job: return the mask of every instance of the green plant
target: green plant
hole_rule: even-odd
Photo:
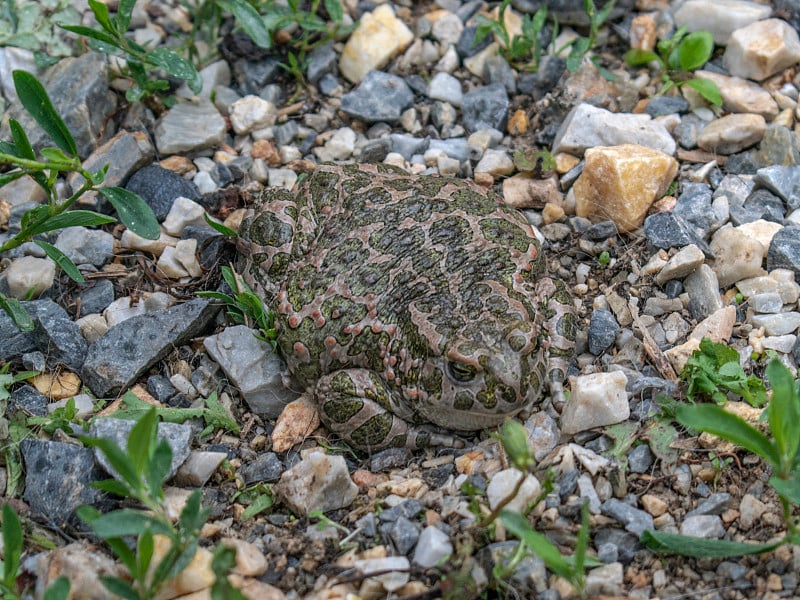
[[[484,526],[498,518],[507,530],[520,539],[520,543],[507,562],[495,565],[495,579],[500,585],[527,554],[531,552],[539,556],[550,571],[566,580],[576,591],[581,598],[586,598],[585,581],[586,567],[599,566],[600,562],[587,555],[589,536],[589,516],[588,503],[584,502],[581,513],[581,524],[577,534],[574,553],[570,556],[564,556],[558,548],[544,535],[534,530],[525,515],[550,493],[554,486],[554,478],[550,474],[542,484],[542,492],[528,507],[522,514],[504,508],[518,493],[526,477],[536,464],[528,446],[526,431],[521,424],[513,420],[508,420],[503,426],[498,436],[508,457],[511,466],[520,471],[521,475],[515,488],[479,525]]]
[[[167,105],[171,104],[171,100],[157,99],[158,95],[168,91],[170,86],[167,80],[159,78],[151,78],[152,72],[161,69],[172,76],[185,81],[193,92],[198,93],[202,87],[202,79],[192,63],[168,48],[163,47],[151,49],[136,43],[126,36],[136,0],[119,0],[115,16],[111,16],[107,5],[99,0],[88,0],[89,5],[100,27],[99,29],[79,25],[61,24],[63,29],[88,38],[88,44],[94,50],[112,56],[118,56],[124,58],[120,73],[131,80],[132,85],[126,92],[126,97],[129,102],[147,101],[153,109],[160,110],[162,101]]]
[[[602,251],[598,257],[598,263],[601,268],[605,268],[610,264],[611,258],[609,251]]]
[[[157,438],[158,417],[154,408],[143,415],[132,428],[125,452],[113,440],[98,438],[81,438],[85,445],[99,449],[120,477],[96,482],[94,487],[118,496],[136,501],[142,508],[122,508],[103,514],[93,507],[81,506],[76,513],[100,539],[104,540],[127,569],[131,579],[105,576],[100,579],[109,591],[128,600],[152,599],[164,584],[184,570],[193,558],[198,548],[200,529],[207,519],[208,510],[201,507],[201,493],[198,489],[190,495],[176,523],[170,521],[164,496],[164,484],[171,465],[172,453],[168,443]],[[158,562],[154,560],[158,541],[155,536],[163,536],[166,541],[166,549]],[[130,537],[135,537],[135,544],[132,548],[126,541]]]
[[[571,49],[566,61],[567,70],[574,73],[579,69],[585,55],[595,47],[600,27],[605,23],[614,7],[615,0],[610,0],[598,11],[593,0],[584,0],[584,9],[589,21],[589,35],[576,37],[563,47],[556,50],[556,54],[560,54],[567,48]],[[593,57],[592,62],[602,75],[607,79],[613,80],[614,76],[599,66],[597,59]],[[553,39],[557,38],[557,32],[553,33]]]
[[[154,407],[150,404],[139,398],[129,390],[121,397],[125,407],[118,410],[114,413],[114,417],[135,420],[139,420],[154,409],[158,417],[164,421],[175,423],[183,423],[189,419],[202,418],[206,427],[198,434],[201,439],[217,429],[238,434],[240,430],[238,423],[233,419],[219,400],[217,392],[213,392],[209,397],[204,399],[205,408]]]
[[[529,149],[515,151],[512,156],[515,168],[519,171],[525,173],[530,173],[533,178],[545,178],[552,174],[556,167],[556,162],[554,156],[547,149],[537,150],[531,148]]]
[[[271,486],[263,483],[257,483],[243,489],[234,495],[233,500],[242,504],[247,507],[243,512],[240,518],[242,521],[246,521],[267,510],[274,504],[274,496],[272,492]]]
[[[222,276],[229,288],[233,291],[233,295],[215,291],[208,291],[198,292],[197,295],[218,300],[225,305],[228,316],[237,324],[243,324],[257,329],[259,333],[259,338],[275,347],[275,341],[277,337],[277,332],[274,326],[274,314],[265,307],[263,301],[231,267],[223,266],[221,270]]]
[[[680,376],[684,381],[688,381],[687,398],[693,403],[698,396],[708,395],[717,403],[724,403],[727,399],[727,393],[731,392],[740,396],[753,406],[761,406],[767,401],[766,390],[763,380],[754,375],[747,376],[739,363],[739,353],[722,343],[715,343],[705,337],[700,343],[700,347],[688,360]]]
[[[799,383],[779,360],[774,359],[767,365],[766,374],[772,389],[772,395],[766,410],[768,435],[739,417],[726,411],[720,406],[712,404],[682,405],[676,409],[676,418],[680,423],[694,430],[711,433],[761,457],[772,468],[772,475],[768,482],[778,495],[782,507],[786,533],[782,539],[765,544],[746,543],[728,540],[702,539],[661,532],[646,531],[641,539],[653,550],[690,556],[718,558],[768,552],[785,543],[800,544],[800,531],[794,509],[800,505],[800,429],[797,424],[800,420],[800,396],[798,392]]]
[[[95,189],[113,206],[122,222],[135,233],[149,239],[156,239],[160,232],[158,223],[151,209],[139,196],[121,187],[100,187],[104,180],[108,165],[93,174],[82,167],[74,138],[54,108],[43,86],[28,72],[15,70],[13,76],[16,91],[22,106],[55,143],[57,148],[47,147],[42,149],[38,159],[27,135],[18,121],[9,119],[12,141],[0,141],[0,165],[10,165],[11,169],[0,174],[0,187],[28,174],[46,193],[46,203],[25,212],[22,218],[19,231],[0,246],[0,254],[32,240],[70,277],[78,283],[84,283],[83,276],[71,260],[54,246],[34,236],[72,226],[96,226],[116,221],[113,217],[88,210],[69,210],[82,195]],[[33,330],[33,323],[18,301],[0,294],[0,307],[10,315],[20,329],[28,331]],[[77,190],[63,201],[59,199],[55,184],[61,173],[77,172],[84,180]]]
[[[18,586],[23,546],[23,533],[21,523],[16,513],[8,503],[4,503],[2,509],[2,523],[3,559],[0,563],[0,600],[19,600],[23,597]],[[70,583],[66,577],[60,576],[46,589],[42,600],[65,600],[69,597]]]
[[[707,31],[699,31],[688,33],[685,27],[680,27],[671,38],[660,40],[657,44],[657,52],[639,49],[631,49],[624,56],[625,61],[633,67],[653,62],[659,63],[662,74],[662,86],[658,93],[664,94],[674,87],[688,86],[693,89],[709,102],[718,106],[722,104],[722,97],[716,84],[710,80],[693,78],[692,72],[704,66],[712,56],[714,49],[714,41],[711,33]]]
[[[520,35],[511,36],[506,26],[505,19],[505,12],[511,4],[511,0],[503,0],[498,10],[498,15],[496,19],[490,19],[481,14],[477,18],[477,29],[474,43],[478,44],[491,32],[500,42],[500,52],[510,65],[523,70],[535,72],[539,66],[542,51],[541,32],[545,24],[547,16],[547,7],[543,4],[532,17],[528,13],[524,16]]]

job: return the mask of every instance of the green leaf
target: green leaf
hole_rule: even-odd
[[[723,100],[720,91],[716,83],[708,79],[694,78],[683,83],[699,93],[704,98],[712,104],[716,106],[722,106]]]
[[[135,553],[131,547],[121,538],[111,538],[106,540],[107,544],[120,561],[124,564],[133,578],[136,578],[138,573],[138,565]]]
[[[132,491],[129,486],[122,482],[112,478],[104,480],[92,482],[91,487],[113,494],[120,497],[127,497],[132,495]]]
[[[78,156],[77,147],[74,139],[61,118],[53,106],[42,84],[30,73],[20,70],[15,70],[12,74],[17,94],[20,102],[29,114],[63,151],[73,156]]]
[[[762,457],[775,468],[780,466],[780,458],[776,448],[765,435],[739,417],[727,412],[719,405],[702,405],[680,406],[676,411],[676,419],[684,425],[693,429],[714,434]]]
[[[625,53],[623,60],[630,66],[638,66],[649,63],[653,61],[659,61],[659,56],[653,51],[637,49],[631,49]]]
[[[97,447],[105,456],[121,480],[127,484],[133,490],[140,490],[142,487],[142,482],[139,474],[136,470],[129,456],[126,455],[116,442],[105,438],[100,438],[80,437],[81,441],[88,447]]]
[[[229,237],[235,237],[238,235],[236,231],[226,226],[211,219],[207,213],[204,213],[204,218],[207,224],[212,228],[223,235]]]
[[[137,544],[137,569],[139,573],[145,573],[147,572],[154,553],[154,540],[152,532],[147,528],[139,537]]]
[[[44,250],[45,254],[52,260],[74,281],[79,284],[85,283],[85,279],[73,261],[60,250],[51,244],[42,240],[37,239],[33,242]]]
[[[117,25],[117,30],[120,34],[124,34],[128,30],[130,23],[133,10],[137,0],[119,0],[116,19]]]
[[[785,540],[764,544],[757,544],[738,542],[728,540],[710,539],[699,538],[670,533],[651,531],[647,530],[642,534],[641,541],[652,551],[660,553],[679,554],[685,556],[701,558],[725,558],[753,554],[759,554],[771,551],[783,544]]]
[[[98,30],[83,26],[75,25],[58,25],[63,29],[79,35],[84,36],[96,41],[101,44],[100,48],[104,54],[113,54],[114,49],[121,49],[119,42],[111,35],[101,30]]]
[[[91,211],[80,210],[68,211],[42,220],[25,231],[30,235],[34,235],[76,226],[92,227],[115,222],[114,218]],[[40,216],[45,216],[49,211],[49,206],[36,207],[39,208],[44,208]],[[23,230],[27,224],[23,223]]]
[[[332,21],[337,23],[341,23],[343,19],[343,10],[342,5],[340,0],[324,0],[324,5],[329,17]]]
[[[140,600],[140,596],[129,582],[120,578],[112,577],[105,575],[101,575],[100,579],[104,587],[111,593],[127,600]]]
[[[787,368],[778,359],[774,359],[767,365],[766,374],[772,388],[772,397],[767,408],[769,426],[782,460],[781,464],[780,475],[786,475],[791,468],[800,443],[800,402],[798,398],[793,377]]]
[[[152,210],[140,196],[123,188],[115,187],[106,187],[98,190],[112,205],[117,212],[122,223],[134,233],[146,239],[154,240],[159,238],[160,232],[159,224]]]
[[[202,88],[202,79],[192,63],[180,56],[170,49],[161,47],[154,50],[147,54],[147,60],[152,63],[162,68],[169,74],[186,81],[191,90],[195,93],[199,93]]]
[[[158,495],[159,497],[163,495],[163,485],[171,468],[172,458],[172,451],[169,445],[165,440],[161,440],[156,447],[145,470],[145,476],[152,494]]]
[[[34,160],[36,159],[35,153],[25,132],[17,120],[13,119],[9,119],[9,125],[17,155],[23,158]]]
[[[18,517],[14,510],[8,503],[4,503],[2,509],[2,536],[4,547],[3,579],[6,584],[14,584],[19,569],[23,546],[23,538],[21,525]]]
[[[711,57],[714,49],[714,43],[712,35],[709,31],[697,31],[689,34],[683,39],[677,49],[679,66],[685,71],[693,71],[705,65]]]
[[[573,572],[572,565],[562,556],[557,547],[550,542],[547,537],[533,530],[527,519],[518,513],[503,509],[500,514],[500,518],[506,529],[517,537],[544,561],[545,565],[554,573],[568,580],[572,578]]]
[[[274,497],[270,494],[260,494],[249,504],[240,517],[242,521],[246,521],[252,518],[271,507],[274,503]]]
[[[205,523],[208,513],[201,505],[202,496],[200,490],[195,490],[188,499],[180,515],[178,523],[180,529],[183,535],[193,534],[198,532]]]
[[[158,420],[155,407],[151,407],[134,425],[129,435],[127,442],[127,454],[131,461],[133,468],[139,476],[145,473],[145,468],[156,446]]]
[[[796,506],[800,504],[800,481],[796,474],[790,479],[783,479],[776,476],[772,476],[769,481],[769,484],[775,489],[778,494]]]
[[[171,535],[170,527],[158,519],[143,511],[132,509],[120,509],[99,516],[90,523],[92,529],[96,535],[102,539],[117,538],[142,535],[148,528],[155,534]]]
[[[88,0],[89,6],[94,14],[95,18],[102,27],[110,33],[115,33],[115,29],[112,25],[107,5],[99,0]]]
[[[17,328],[23,332],[30,332],[34,330],[35,326],[33,321],[18,299],[0,293],[0,307],[12,320]]]
[[[48,587],[45,591],[43,596],[43,600],[67,600],[70,592],[70,582],[68,578],[64,576],[60,576],[52,583]]]
[[[271,49],[271,35],[263,19],[254,7],[244,0],[217,0],[217,4],[234,16],[239,25],[257,46],[263,49]]]

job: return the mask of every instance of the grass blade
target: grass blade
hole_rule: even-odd
[[[655,552],[673,554],[701,558],[725,558],[753,554],[758,554],[770,551],[783,544],[784,540],[766,544],[758,544],[738,542],[727,540],[709,539],[699,538],[670,533],[650,531],[643,532],[641,540],[647,547]]]
[[[73,156],[78,156],[77,148],[74,138],[53,106],[42,84],[31,74],[22,70],[15,70],[12,74],[16,91],[21,104],[31,116],[52,139],[61,150]]]
[[[42,240],[33,240],[36,245],[43,249],[46,255],[52,260],[75,282],[81,284],[86,282],[80,271],[72,260],[68,257],[60,250],[54,246]]]

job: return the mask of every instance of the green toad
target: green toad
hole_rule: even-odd
[[[561,383],[574,347],[575,320],[571,298],[561,282],[547,277],[541,248],[521,213],[500,203],[496,195],[464,180],[429,176],[412,176],[382,165],[319,166],[295,193],[269,188],[241,227],[240,238],[246,260],[245,277],[275,311],[279,348],[293,377],[316,401],[324,425],[362,450],[373,451],[392,446],[421,446],[453,443],[454,438],[436,429],[467,431],[488,428],[540,402],[546,379],[554,396],[562,397]]]

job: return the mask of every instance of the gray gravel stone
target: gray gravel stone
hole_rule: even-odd
[[[172,207],[174,200],[179,197],[183,197],[193,200],[198,200],[200,195],[195,185],[175,173],[156,164],[152,164],[141,169],[132,176],[125,187],[130,191],[138,194],[151,208],[159,221],[163,221]]]
[[[793,225],[785,227],[777,232],[773,237],[768,250],[767,257],[767,270],[771,271],[777,268],[785,268],[793,271],[796,279],[800,280],[800,226]]]
[[[640,537],[645,530],[654,530],[653,517],[647,513],[615,498],[610,498],[603,503],[601,507],[603,514],[611,517],[624,524],[626,530]]]
[[[672,213],[660,212],[647,217],[644,222],[643,230],[648,242],[657,248],[666,249],[673,247],[681,247],[691,244],[697,245],[707,257],[711,255],[708,245],[693,227],[679,216]]]
[[[680,113],[684,113],[689,110],[690,106],[689,102],[681,96],[677,96],[657,95],[650,99],[644,111],[652,117],[656,117],[666,115]]]
[[[306,75],[310,83],[316,83],[325,75],[336,74],[338,57],[331,44],[323,44],[314,48],[308,57],[308,65],[306,71]]]
[[[0,310],[0,338],[3,342],[0,346],[0,359],[5,360],[39,349],[36,339],[32,333],[21,332],[16,326],[10,317],[4,312]],[[65,310],[50,299],[40,299],[34,301],[22,302],[22,305],[34,321],[38,318],[59,319],[70,320]]]
[[[652,466],[654,461],[654,457],[648,445],[646,444],[642,444],[632,449],[628,455],[628,466],[632,473],[645,473],[649,471]]]
[[[80,316],[84,316],[88,314],[99,314],[113,302],[115,298],[114,287],[112,282],[108,279],[97,279],[90,284],[91,286],[81,291],[79,295],[80,303]]]
[[[82,380],[99,397],[107,397],[130,387],[143,373],[175,347],[181,345],[204,330],[218,312],[219,307],[204,299],[195,299],[184,304],[128,319],[116,325],[89,347],[82,371]]]
[[[39,416],[45,416],[47,412],[48,399],[32,386],[26,384],[17,388],[11,393],[10,404],[32,415]]]
[[[25,439],[20,444],[25,466],[25,490],[23,498],[30,506],[32,511],[46,521],[60,527],[72,522],[75,509],[84,504],[95,505],[103,494],[89,484],[95,481],[106,479],[105,473],[96,465],[94,453],[91,449],[65,443],[43,440]]]
[[[693,317],[698,320],[702,320],[723,307],[722,299],[720,295],[718,278],[710,266],[705,263],[684,279],[684,287],[689,296],[688,308]]]
[[[700,538],[720,538],[726,533],[720,517],[715,515],[697,515],[695,516],[687,516],[681,525],[680,532],[683,535]]]
[[[508,117],[509,101],[505,86],[496,83],[481,87],[464,95],[462,103],[462,121],[465,128],[471,133],[482,129],[491,128],[504,131]]]
[[[103,265],[113,257],[114,251],[114,239],[111,234],[102,230],[90,229],[83,227],[69,227],[60,232],[54,245],[77,265],[90,264],[99,267]]]
[[[277,418],[286,404],[297,398],[299,394],[288,389],[283,384],[282,377],[285,366],[269,345],[255,337],[255,331],[243,325],[227,328],[218,334],[205,338],[203,343],[210,356],[218,362],[229,379],[241,392],[250,409],[256,414],[273,418]]]
[[[380,529],[382,533],[388,536],[399,555],[407,555],[418,542],[420,535],[420,529],[415,523],[404,517],[400,517],[394,521],[383,524]]]
[[[420,535],[412,561],[424,568],[431,568],[444,563],[453,552],[453,547],[448,535],[436,527],[429,526],[424,529]]]
[[[588,331],[588,345],[589,351],[596,356],[598,356],[613,344],[620,327],[616,319],[611,311],[604,309],[595,309],[592,313],[590,320]]]
[[[380,121],[395,122],[399,120],[404,110],[413,104],[414,96],[412,91],[403,79],[395,75],[373,70],[366,75],[357,88],[343,96],[341,100],[341,108],[347,115],[369,123]]]
[[[172,452],[172,458],[170,468],[167,476],[168,480],[176,473],[178,468],[189,456],[191,447],[192,429],[191,425],[166,422],[160,422],[158,426],[157,437],[159,441],[164,440],[168,443]],[[127,448],[129,435],[137,421],[132,420],[113,418],[97,418],[92,421],[89,433],[90,438],[108,439],[116,443],[124,452]],[[106,457],[99,449],[95,447],[94,452],[97,461],[107,473],[118,479],[118,474]]]
[[[53,366],[61,363],[76,372],[80,370],[84,362],[87,352],[87,343],[81,334],[79,326],[72,319],[44,316],[38,316],[34,319],[35,327],[32,335],[38,349],[47,355],[48,365]]]
[[[753,179],[754,183],[771,191],[784,200],[789,208],[793,210],[800,207],[800,166],[787,166],[775,165],[759,169]]]
[[[154,132],[156,145],[160,153],[164,155],[195,152],[209,148],[214,148],[220,145],[224,140],[227,127],[225,120],[214,105],[209,100],[200,99],[195,102],[180,102],[163,115]]]
[[[696,508],[686,513],[686,518],[694,516],[705,515],[720,515],[729,508],[731,501],[731,495],[728,493],[713,493],[699,504]]]
[[[261,453],[255,460],[248,462],[242,466],[239,472],[243,478],[246,485],[262,482],[273,482],[278,481],[284,469],[283,464],[274,452]]]

